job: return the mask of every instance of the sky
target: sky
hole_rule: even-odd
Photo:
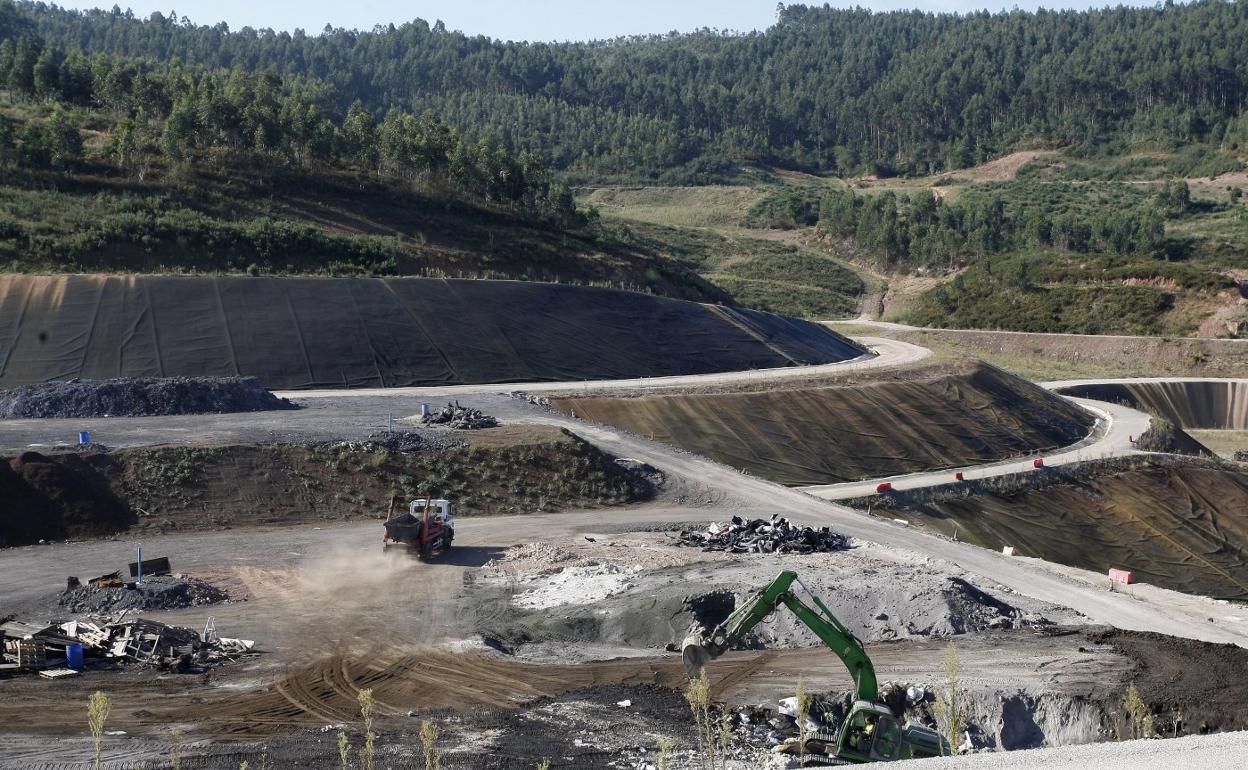
[[[228,23],[233,30],[245,26],[290,31],[300,27],[310,34],[320,32],[328,22],[336,27],[371,29],[375,24],[401,23],[419,17],[432,23],[440,18],[449,29],[507,40],[554,41],[601,39],[624,35],[691,31],[703,27],[741,31],[767,28],[775,21],[776,0],[627,0],[618,3],[605,0],[370,0],[215,0],[209,3],[171,0],[115,0],[117,4],[144,18],[157,10],[167,15],[172,10],[198,24]],[[858,0],[854,2],[832,2],[834,6],[861,6],[879,10],[914,8],[933,11],[966,12],[982,9],[1084,8],[1118,3],[1065,0],[997,2],[959,2],[955,0]],[[66,8],[113,7],[111,0],[51,0]],[[1154,3],[1127,0],[1126,5],[1149,5]]]

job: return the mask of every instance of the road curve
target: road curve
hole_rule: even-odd
[[[1093,414],[1097,421],[1092,433],[1084,441],[1046,453],[979,465],[877,478],[863,481],[801,487],[801,491],[828,500],[844,500],[875,494],[879,483],[890,483],[894,489],[901,491],[937,486],[955,482],[955,473],[961,472],[965,480],[983,479],[1031,471],[1036,458],[1041,457],[1046,466],[1053,467],[1091,460],[1142,454],[1134,448],[1133,440],[1149,429],[1150,415],[1128,407],[1087,399],[1066,397],[1071,401]]]

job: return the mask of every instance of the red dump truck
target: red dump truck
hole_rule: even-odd
[[[426,498],[412,501],[407,512],[387,519],[384,524],[383,549],[401,547],[414,551],[419,558],[426,560],[450,549],[454,535],[454,517],[450,500]]]

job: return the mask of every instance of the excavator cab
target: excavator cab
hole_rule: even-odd
[[[890,761],[898,759],[902,743],[902,726],[887,707],[865,701],[856,701],[845,720],[839,736],[835,756],[839,759],[855,762]]]

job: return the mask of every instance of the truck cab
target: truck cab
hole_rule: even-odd
[[[409,506],[409,513],[419,519],[423,519],[425,508],[429,507],[430,522],[434,525],[454,527],[454,518],[450,501],[446,499],[425,499],[412,500]]]

